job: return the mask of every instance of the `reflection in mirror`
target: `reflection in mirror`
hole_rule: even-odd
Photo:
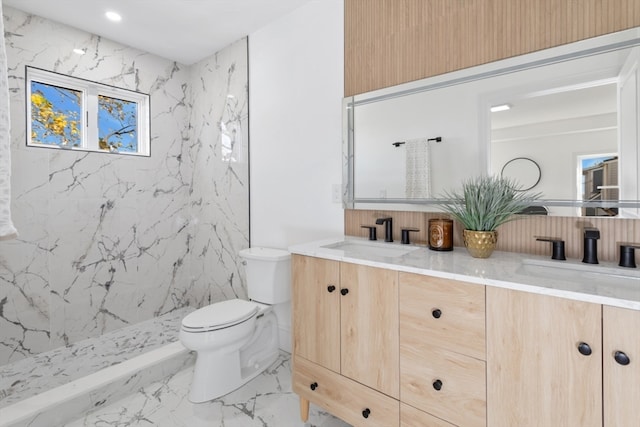
[[[502,177],[516,184],[512,187],[517,191],[527,191],[532,189],[537,186],[540,181],[541,175],[541,170],[538,164],[534,161],[528,158],[522,157],[517,157],[506,162],[502,168],[500,174],[501,178]]]
[[[545,173],[536,190],[541,191],[546,199],[600,201],[618,201],[618,172],[617,163],[618,141],[618,114],[617,85],[615,81],[591,82],[591,86],[556,88],[552,92],[526,94],[520,97],[511,96],[509,110],[491,112],[491,173],[501,172],[516,155],[533,159]],[[617,215],[617,209],[557,207],[552,207],[551,212],[565,215],[610,216]],[[587,159],[603,158],[616,157],[615,166],[609,161],[604,177],[602,167],[589,170],[585,166],[595,166],[593,161],[586,165]],[[511,165],[511,170],[519,174],[526,170],[525,164]]]
[[[635,83],[640,81],[640,29],[633,29],[478,67],[353,97],[345,100],[347,134],[346,157],[347,207],[380,208],[380,204],[395,204],[409,210],[430,210],[439,203],[444,192],[458,187],[463,179],[487,173],[499,175],[509,160],[528,157],[539,166],[539,179],[534,190],[544,193],[542,203],[552,215],[617,215],[637,218],[638,196],[638,110],[640,91]],[[581,159],[598,157],[605,163],[592,170]],[[411,193],[417,176],[429,190],[424,193]],[[416,150],[425,159],[416,172],[415,155],[407,151]],[[490,107],[509,103],[509,111],[491,112]],[[393,143],[422,140],[421,145]]]

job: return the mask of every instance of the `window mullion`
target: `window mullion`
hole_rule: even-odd
[[[86,109],[84,118],[86,122],[86,148],[90,150],[100,150],[99,144],[98,121],[98,88],[94,86],[89,86],[86,95]]]

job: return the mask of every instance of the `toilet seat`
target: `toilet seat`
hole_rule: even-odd
[[[220,302],[204,307],[193,312],[186,316],[182,321],[182,329],[187,332],[207,332],[230,327],[245,322],[254,316],[259,312],[260,308],[258,304],[249,301],[238,299],[233,299]]]

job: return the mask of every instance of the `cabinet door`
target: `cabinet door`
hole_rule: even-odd
[[[341,268],[341,305],[342,332],[341,337],[341,373],[346,376],[395,398],[399,397],[399,325],[398,302],[398,273],[394,271],[354,264],[342,263]]]
[[[492,427],[565,426],[598,427],[602,425],[602,326],[601,322],[602,310],[600,305],[498,288],[487,287],[487,425]],[[591,355],[582,355],[578,348],[581,342],[590,347]],[[587,347],[582,346],[582,351],[588,353]]]
[[[340,266],[339,262],[297,255],[292,255],[292,317],[293,339],[293,353],[336,372],[340,372],[340,309],[339,276]]]
[[[633,426],[639,424],[640,417],[640,340],[638,336],[640,329],[640,311],[603,306],[603,340],[604,418],[604,427]]]

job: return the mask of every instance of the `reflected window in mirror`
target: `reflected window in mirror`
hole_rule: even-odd
[[[582,200],[589,201],[615,201],[619,199],[618,171],[618,158],[617,153],[611,153],[607,155],[598,154],[578,156],[577,163],[579,166],[579,183]],[[617,216],[619,212],[617,208],[613,207],[586,207],[581,209],[581,216]]]

